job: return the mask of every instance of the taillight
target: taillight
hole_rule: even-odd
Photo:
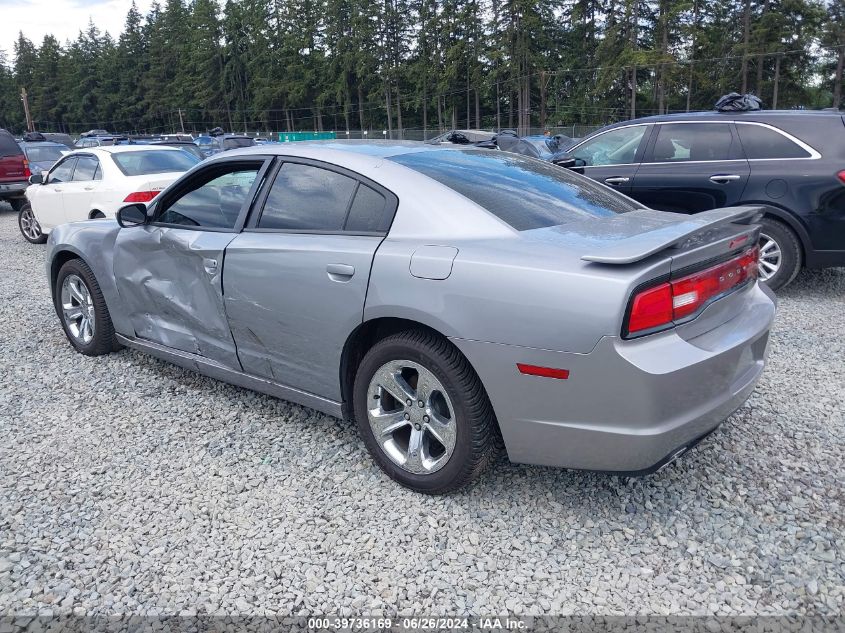
[[[750,280],[757,279],[759,250],[756,246],[729,260],[674,280],[667,281],[638,292],[633,296],[625,334],[630,335],[662,329],[694,316],[710,302],[738,288]]]
[[[124,202],[131,203],[144,203],[148,202],[152,200],[158,195],[159,191],[140,191],[129,194],[124,200]]]
[[[844,184],[845,182],[845,170],[841,170],[843,171],[838,172],[837,176]]]
[[[29,163],[27,159],[23,159],[23,168],[24,178],[28,179],[31,175],[31,169],[30,171]]]

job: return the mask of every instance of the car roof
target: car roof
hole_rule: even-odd
[[[605,126],[602,130],[628,125],[691,120],[705,121],[732,120],[739,120],[745,118],[751,121],[764,121],[769,119],[782,120],[790,118],[806,120],[811,117],[832,117],[841,118],[844,113],[830,110],[758,110],[754,111],[733,111],[729,112],[705,111],[656,115],[623,121]]]
[[[49,146],[67,148],[65,144],[47,140],[43,141],[20,141],[18,144],[23,147],[28,147]]]
[[[362,140],[327,140],[325,141],[304,141],[273,144],[234,149],[217,155],[212,160],[220,160],[230,156],[255,154],[262,155],[288,155],[304,157],[336,152],[359,155],[381,159],[410,153],[426,151],[451,151],[463,146],[449,146],[431,145],[418,141]]]
[[[147,143],[142,145],[122,145],[100,146],[78,149],[71,153],[78,154],[96,152],[112,154],[140,151],[150,151],[153,149],[167,151],[182,151],[175,147],[163,145],[152,146]]]

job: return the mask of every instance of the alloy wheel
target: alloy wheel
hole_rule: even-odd
[[[421,365],[410,360],[395,360],[382,365],[369,383],[367,413],[370,426],[377,443],[392,462],[412,474],[430,474],[445,466],[455,449],[457,427],[451,400],[446,390],[433,373]]]
[[[94,336],[96,321],[94,304],[90,291],[82,279],[75,274],[70,274],[63,280],[61,292],[61,299],[63,318],[69,332],[77,341],[85,345],[89,344]]]
[[[759,276],[762,281],[767,281],[777,274],[781,266],[782,259],[782,255],[780,247],[776,241],[768,235],[761,233],[759,241],[760,257],[759,255],[758,268]]]
[[[20,212],[20,228],[26,237],[32,240],[38,240],[42,235],[41,228],[30,205]]]

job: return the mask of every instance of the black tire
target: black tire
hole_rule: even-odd
[[[107,306],[98,283],[93,273],[85,262],[80,259],[71,259],[61,266],[53,292],[54,304],[67,338],[73,347],[80,353],[90,356],[97,356],[107,354],[120,348],[117,342],[114,329]],[[92,338],[88,341],[83,340],[73,332],[65,314],[62,303],[62,293],[65,280],[72,275],[76,276],[84,285],[90,297],[90,303],[94,319]]]
[[[28,202],[25,198],[12,198],[8,200],[8,201],[12,208],[14,212],[19,212],[24,205]]]
[[[356,373],[353,390],[353,412],[359,432],[375,461],[385,473],[400,484],[417,492],[428,494],[446,494],[467,485],[481,474],[491,460],[495,452],[498,429],[494,414],[484,387],[473,369],[457,348],[444,338],[434,333],[421,330],[410,330],[387,337],[375,344],[363,358]],[[433,473],[419,474],[410,472],[391,460],[376,440],[368,418],[370,381],[384,364],[397,360],[405,360],[416,363],[433,374],[446,391],[454,409],[452,416],[456,428],[454,448],[446,463]]]
[[[18,210],[18,219],[19,229],[24,239],[33,244],[44,244],[47,240],[47,236],[41,232],[41,229],[32,211],[30,203],[27,201]]]
[[[802,268],[803,254],[801,245],[797,236],[792,229],[781,221],[765,216],[759,223],[761,227],[761,237],[760,242],[761,248],[768,239],[773,240],[780,252],[780,263],[776,272],[767,281],[762,279],[762,266],[766,266],[762,260],[766,255],[761,251],[761,282],[766,284],[773,290],[781,289],[793,281]]]

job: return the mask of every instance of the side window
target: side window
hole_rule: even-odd
[[[199,179],[190,190],[181,194],[174,200],[167,202],[157,210],[154,222],[194,227],[232,229],[236,224],[241,210],[248,201],[250,191],[262,164],[248,165],[240,163],[198,175]]]
[[[731,155],[732,134],[730,124],[692,123],[659,125],[657,138],[653,149],[651,162],[715,161],[729,159]]]
[[[764,126],[738,123],[737,128],[743,148],[748,159],[799,158],[807,158],[812,155],[787,137],[775,130]]]
[[[386,199],[382,194],[363,184],[360,184],[356,193],[345,224],[344,229],[351,232],[386,232],[391,220]]]
[[[257,228],[268,229],[310,231],[338,231],[342,230],[352,196],[357,184],[356,180],[338,173],[310,165],[284,162],[269,192]]]
[[[637,150],[648,126],[640,125],[611,130],[587,141],[570,152],[573,157],[583,160],[586,166],[597,166],[629,164],[634,162]]]
[[[95,179],[95,175],[99,167],[99,162],[95,157],[89,156],[82,156],[78,158],[76,168],[73,175],[73,181],[90,181]]]
[[[49,183],[55,183],[70,182],[72,178],[74,166],[77,161],[76,157],[72,157],[61,162],[52,168],[47,179]]]

